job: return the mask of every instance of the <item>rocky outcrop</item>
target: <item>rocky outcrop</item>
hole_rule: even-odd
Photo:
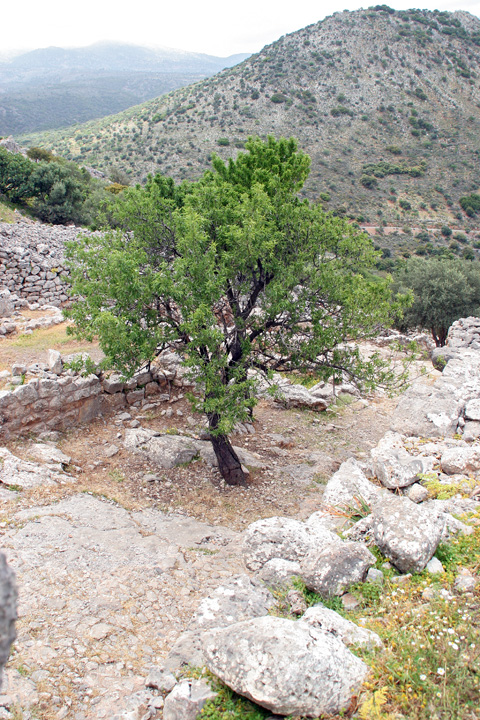
[[[445,348],[435,355],[435,363],[439,363],[439,357],[443,357],[446,363],[441,377],[430,387],[419,382],[414,383],[401,398],[395,411],[391,425],[391,429],[404,435],[430,437],[453,436],[462,425],[465,410],[471,401],[480,398],[480,331],[480,318],[471,317],[458,320],[450,328]]]

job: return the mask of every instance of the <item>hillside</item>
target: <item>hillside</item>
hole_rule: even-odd
[[[246,55],[234,55],[227,58],[169,49],[154,49],[115,43],[98,43],[87,47],[66,49],[54,47],[44,48],[21,54],[0,63],[0,136],[63,127],[119,112],[129,107],[210,76],[245,59]]]
[[[337,13],[325,20],[283,37],[239,65],[210,78],[114,116],[71,129],[22,138],[32,145],[42,144],[67,157],[104,169],[116,164],[136,180],[143,180],[148,173],[160,171],[177,179],[196,177],[208,167],[212,151],[227,157],[235,154],[249,135],[294,135],[312,158],[312,170],[306,192],[322,199],[327,206],[372,224],[415,225],[426,223],[466,224],[457,199],[479,189],[478,145],[480,92],[477,71],[480,55],[480,20],[465,12],[394,11],[382,5],[373,10]]]

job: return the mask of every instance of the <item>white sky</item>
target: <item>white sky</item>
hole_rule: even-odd
[[[62,47],[79,47],[103,40],[127,42],[147,46],[162,46],[225,56],[240,52],[256,52],[282,35],[295,31],[338,10],[355,10],[362,6],[360,0],[353,2],[346,0],[338,5],[322,0],[226,0],[111,0],[82,0],[78,3],[71,3],[66,0],[24,0],[18,5],[9,1],[1,11],[1,27],[0,55],[12,49],[32,49],[54,45]],[[396,9],[415,7],[444,10],[464,9],[480,17],[480,0],[395,0],[370,0],[363,3],[363,7],[385,2]]]

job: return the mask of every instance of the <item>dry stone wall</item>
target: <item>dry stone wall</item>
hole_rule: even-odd
[[[173,353],[165,353],[162,365],[147,371],[142,371],[126,382],[116,375],[106,377],[92,373],[84,377],[70,369],[65,369],[59,352],[49,350],[49,367],[43,367],[37,364],[29,367],[13,365],[11,377],[7,378],[4,372],[0,374],[8,387],[0,392],[0,439],[5,440],[30,432],[38,433],[54,430],[59,430],[91,421],[96,417],[132,405],[144,405],[154,399],[169,399],[171,387],[183,387],[185,383],[179,363],[180,358]]]
[[[64,249],[65,243],[76,239],[81,229],[74,226],[51,226],[24,220],[13,224],[0,223],[0,288],[5,287],[15,296],[14,303],[16,307],[22,307],[27,302],[42,305],[59,305],[68,300],[68,286],[65,281],[68,273],[64,263]]]

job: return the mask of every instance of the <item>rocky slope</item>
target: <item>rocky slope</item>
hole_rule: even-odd
[[[380,5],[376,10],[337,13],[320,22],[283,37],[239,65],[212,78],[101,121],[63,131],[28,138],[31,144],[43,144],[66,156],[104,169],[116,163],[136,180],[142,180],[147,173],[160,171],[177,179],[197,177],[208,166],[212,151],[226,158],[236,154],[250,134],[296,136],[301,147],[312,156],[312,172],[305,192],[324,201],[327,206],[376,224],[379,220],[397,225],[465,221],[457,199],[478,189],[480,182],[477,158],[480,92],[476,70],[480,56],[480,20],[465,12],[395,11]]]

